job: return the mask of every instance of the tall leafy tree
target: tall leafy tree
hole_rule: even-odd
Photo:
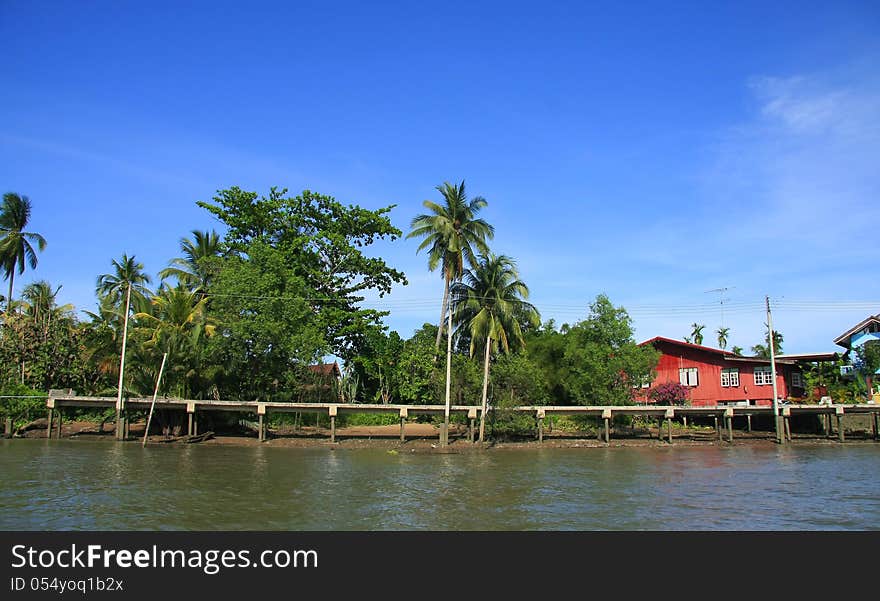
[[[37,255],[31,243],[35,243],[40,251],[44,250],[47,243],[41,234],[24,231],[28,224],[31,214],[31,203],[28,197],[9,192],[4,194],[2,206],[0,210],[0,264],[4,272],[4,277],[9,280],[9,290],[7,298],[7,314],[12,302],[15,273],[17,269],[19,275],[23,274],[26,263],[32,269],[36,268],[38,262]]]
[[[695,345],[702,345],[704,337],[702,332],[706,325],[702,324],[692,323],[692,332],[690,337]]]
[[[512,349],[524,346],[521,324],[523,317],[535,327],[540,326],[540,316],[536,308],[525,300],[529,294],[528,287],[519,277],[514,260],[507,256],[490,254],[480,257],[472,268],[464,271],[462,280],[453,287],[458,327],[467,331],[471,338],[470,351],[471,357],[480,345],[485,349],[483,383],[481,403],[480,440],[484,439],[485,419],[491,351],[508,353]]]
[[[99,298],[107,297],[114,306],[124,306],[128,287],[131,286],[131,301],[136,310],[142,311],[148,309],[152,293],[145,285],[151,282],[150,276],[144,272],[144,265],[136,261],[135,257],[123,254],[121,260],[112,260],[113,272],[100,275],[97,279],[96,292]]]
[[[324,331],[323,337],[337,356],[347,359],[351,357],[359,339],[370,329],[380,327],[381,318],[388,313],[359,307],[367,291],[377,292],[380,297],[389,292],[395,283],[406,283],[405,274],[387,265],[382,258],[368,256],[364,250],[379,240],[395,240],[403,233],[392,225],[388,215],[394,205],[370,211],[356,205],[344,205],[333,198],[306,190],[296,197],[286,197],[287,190],[272,187],[267,198],[234,187],[218,192],[213,201],[197,203],[229,227],[223,242],[229,256],[224,259],[224,266],[235,265],[237,260],[252,262],[252,248],[274,249],[290,277],[298,278],[299,294],[308,304],[317,323]]]
[[[206,231],[192,230],[192,238],[181,238],[180,247],[183,257],[172,259],[169,266],[159,272],[159,278],[163,280],[174,278],[180,283],[192,290],[203,291],[207,290],[219,267],[219,260],[222,250],[221,240],[216,231]]]
[[[424,238],[416,252],[428,249],[428,269],[433,271],[440,267],[444,283],[444,291],[439,325],[435,345],[438,351],[448,307],[449,294],[452,284],[460,279],[464,272],[464,261],[475,265],[477,253],[485,254],[489,252],[487,240],[494,238],[494,228],[483,219],[476,217],[480,210],[487,206],[487,201],[481,196],[468,200],[465,191],[465,181],[457,185],[447,182],[436,187],[443,197],[442,203],[425,200],[422,205],[430,211],[415,217],[411,223],[411,230],[406,238]]]
[[[718,346],[722,349],[726,349],[730,329],[726,327],[720,327],[716,330]]]

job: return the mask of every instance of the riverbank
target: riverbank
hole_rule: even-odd
[[[400,429],[398,425],[354,426],[336,428],[336,442],[331,442],[329,429],[316,427],[284,427],[272,430],[267,440],[260,443],[255,433],[214,433],[212,437],[195,443],[204,446],[262,446],[274,448],[319,448],[342,449],[376,448],[399,452],[463,453],[496,449],[578,448],[588,448],[669,446],[665,427],[660,439],[657,428],[620,428],[612,430],[610,440],[607,444],[595,433],[562,431],[544,432],[543,442],[527,437],[491,441],[481,444],[468,442],[468,428],[453,424],[450,428],[450,444],[446,447],[439,446],[439,428],[433,424],[407,423],[404,431],[405,441],[400,441]],[[687,427],[677,424],[673,431],[673,446],[730,446],[729,442],[719,439],[718,432],[712,427]],[[114,440],[113,424],[105,424],[99,429],[100,424],[86,421],[70,421],[62,424],[61,438],[75,440]],[[768,431],[747,431],[735,430],[733,444],[764,445],[775,445],[773,433]],[[834,437],[794,432],[791,437],[794,444],[842,444]],[[848,430],[846,444],[880,444],[867,430]],[[20,438],[37,439],[46,437],[45,424],[41,428],[38,420],[33,427],[21,433]],[[129,434],[129,442],[142,440],[145,423],[131,423]],[[160,435],[150,435],[147,444],[183,444],[186,437],[171,440]]]

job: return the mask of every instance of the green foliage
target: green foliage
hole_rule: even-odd
[[[8,417],[13,419],[13,428],[19,428],[35,418],[45,416],[47,393],[38,391],[21,384],[7,384],[0,389],[0,419],[4,420]]]
[[[40,234],[22,231],[27,227],[31,213],[31,202],[27,196],[21,196],[12,192],[4,193],[2,205],[0,205],[0,266],[4,274],[4,278],[9,280],[9,291],[7,297],[7,313],[13,303],[13,289],[16,269],[19,275],[23,274],[26,263],[32,269],[36,268],[38,262],[37,255],[31,243],[35,243],[40,251],[44,250],[46,246],[46,241]]]
[[[445,382],[445,374],[441,374],[438,368],[440,364],[434,362],[434,338],[436,334],[436,326],[429,324],[424,324],[412,337],[404,342],[394,370],[394,376],[399,402],[403,403],[424,404],[432,404],[442,397],[442,392],[438,394]]]
[[[380,258],[368,257],[361,249],[383,239],[395,240],[403,233],[391,224],[388,215],[394,205],[371,211],[355,205],[345,206],[329,196],[319,195],[307,190],[297,197],[285,197],[286,189],[271,188],[269,196],[265,197],[235,187],[218,192],[211,202],[197,203],[228,226],[225,243],[231,254],[229,261],[239,260],[250,264],[271,258],[273,271],[278,277],[273,296],[297,296],[315,315],[310,320],[321,334],[323,341],[334,354],[345,359],[353,357],[358,338],[381,325],[381,319],[387,312],[358,308],[365,291],[374,290],[381,296],[390,291],[394,283],[406,283],[404,273],[390,267]],[[302,304],[294,302],[294,311],[298,312]],[[269,248],[278,255],[268,258]],[[225,274],[225,286],[229,287],[229,275]]]
[[[514,405],[546,405],[550,400],[549,386],[543,370],[525,352],[500,356],[494,364],[492,374],[492,394],[493,404],[501,402]]]
[[[599,295],[591,306],[591,313],[588,319],[573,326],[566,336],[565,352],[562,362],[564,368],[563,383],[568,395],[578,404],[591,405],[623,405],[632,403],[634,396],[633,383],[640,382],[655,369],[660,353],[649,346],[639,347],[634,340],[631,320],[624,308],[613,306],[607,296]]]

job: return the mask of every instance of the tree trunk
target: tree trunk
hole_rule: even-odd
[[[7,306],[6,311],[7,317],[11,310],[12,297],[13,293],[14,273],[14,267],[9,273],[9,278],[10,280],[9,285],[9,289],[7,301]]]
[[[450,292],[450,282],[448,277],[445,277],[444,295],[443,297],[441,314],[439,322],[437,335],[435,345],[435,362],[436,360],[436,352],[439,352],[441,338],[444,326],[444,322],[447,312],[449,292]]]
[[[484,364],[484,379],[482,393],[482,397],[479,436],[479,440],[481,443],[484,441],[485,421],[487,406],[487,395],[490,357],[491,337],[487,337]]]

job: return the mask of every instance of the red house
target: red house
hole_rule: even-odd
[[[652,344],[661,354],[653,382],[643,385],[638,396],[645,403],[648,399],[648,391],[654,386],[668,382],[677,382],[689,388],[691,406],[740,405],[771,405],[773,394],[771,365],[769,359],[739,356],[732,352],[656,336],[640,345]],[[776,359],[777,396],[782,399],[805,396],[803,375],[793,359]]]

